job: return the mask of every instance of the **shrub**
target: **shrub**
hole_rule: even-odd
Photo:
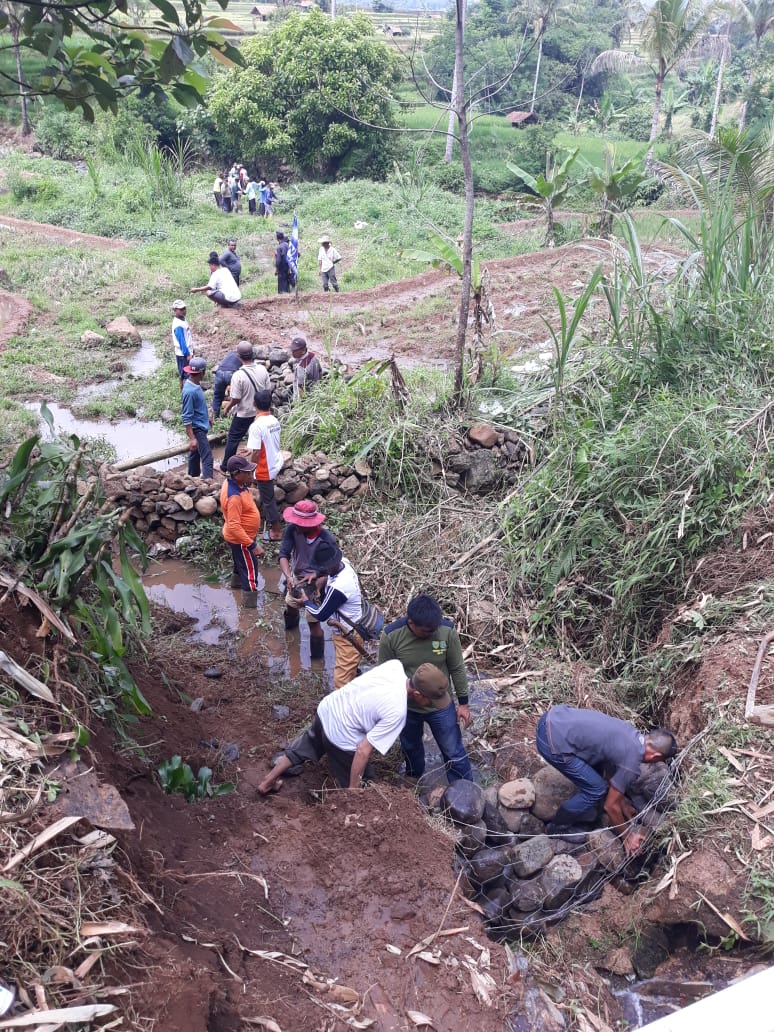
[[[37,146],[42,152],[56,159],[67,160],[81,159],[90,153],[94,145],[95,135],[93,127],[85,122],[81,114],[54,110],[44,106],[42,113],[35,126]]]
[[[621,116],[618,125],[619,131],[623,136],[638,141],[649,142],[653,113],[651,107],[640,105],[631,109]]]
[[[7,185],[15,202],[53,203],[60,197],[60,188],[57,183],[49,179],[32,179],[18,172],[12,172],[7,179]]]

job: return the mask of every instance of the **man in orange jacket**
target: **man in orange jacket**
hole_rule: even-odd
[[[220,503],[224,518],[223,536],[231,548],[234,571],[232,578],[232,587],[240,587],[243,593],[242,602],[244,608],[257,608],[258,572],[257,561],[265,552],[256,540],[260,527],[260,514],[250,490],[250,486],[254,480],[255,465],[241,455],[234,455],[227,461],[227,477],[221,489]]]

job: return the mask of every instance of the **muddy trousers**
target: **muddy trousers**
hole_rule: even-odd
[[[563,803],[557,816],[558,821],[570,823],[574,822],[589,823],[595,821],[600,805],[606,797],[608,790],[608,783],[591,765],[576,755],[554,753],[550,745],[547,724],[548,715],[544,714],[540,719],[537,726],[536,746],[539,753],[546,761],[571,781],[578,791]]]
[[[463,743],[456,715],[456,706],[451,702],[447,708],[430,712],[408,710],[406,723],[400,735],[400,743],[406,759],[406,774],[411,777],[421,777],[425,770],[425,757],[423,741],[424,722],[428,724],[443,758],[448,779],[450,783],[456,780],[473,780],[473,771]]]
[[[315,716],[313,723],[295,740],[285,749],[285,754],[294,766],[309,762],[318,762],[326,754],[331,773],[339,787],[348,788],[352,764],[355,753],[343,750],[332,744],[325,734],[319,717]],[[369,763],[364,773],[364,780],[372,780],[372,771]]]
[[[243,591],[254,592],[258,590],[258,567],[255,557],[246,545],[230,543],[233,565],[235,574],[239,577]],[[250,547],[255,547],[254,541]]]
[[[335,660],[333,689],[338,689],[346,685],[356,677],[359,664],[363,657],[354,644],[343,635],[334,631],[332,636],[335,652]]]

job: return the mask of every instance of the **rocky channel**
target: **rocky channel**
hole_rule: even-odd
[[[607,883],[621,884],[641,871],[643,859],[627,859],[619,837],[606,825],[560,837],[546,834],[546,823],[553,819],[562,803],[576,791],[572,783],[551,766],[543,766],[533,778],[518,777],[484,788],[472,782],[458,781],[433,789],[424,801],[430,810],[451,822],[467,895],[479,904],[494,938],[509,938],[523,933],[535,934],[562,919],[571,907],[598,897]],[[639,776],[631,786],[628,798],[637,812],[636,823],[649,834],[656,831],[675,802],[674,782],[666,763],[642,764]]]

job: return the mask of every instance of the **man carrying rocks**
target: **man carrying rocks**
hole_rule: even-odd
[[[316,580],[317,575],[314,560],[317,549],[324,544],[336,548],[336,538],[321,526],[327,518],[318,508],[315,502],[309,499],[301,499],[293,505],[285,508],[282,515],[287,524],[279,550],[279,565],[285,579],[287,589],[284,614],[285,630],[298,628],[300,620],[300,610],[304,609],[302,584]],[[321,624],[306,610],[310,636],[310,659],[322,659],[324,654],[324,636]]]
[[[431,595],[419,594],[409,602],[406,616],[388,625],[382,632],[379,648],[379,663],[398,658],[410,675],[421,664],[432,663],[453,683],[458,705],[454,705],[451,696],[447,696],[443,707],[427,707],[410,700],[406,724],[400,739],[406,762],[406,776],[419,779],[425,771],[425,756],[423,742],[424,723],[428,724],[442,755],[449,783],[460,779],[473,780],[473,771],[462,740],[459,720],[468,728],[472,722],[468,702],[468,684],[459,637],[452,621],[444,618],[438,602]]]
[[[232,374],[229,390],[229,399],[222,412],[226,417],[235,408],[227,439],[221,469],[225,473],[228,459],[235,454],[240,443],[251,427],[256,414],[255,394],[260,391],[271,390],[271,381],[267,368],[255,363],[253,347],[249,341],[240,341],[236,349],[240,362],[240,368]]]
[[[189,441],[188,475],[194,477],[201,475],[204,479],[213,479],[213,457],[207,434],[212,424],[205,396],[200,384],[206,369],[206,359],[193,357],[184,369],[187,376],[182,389],[182,419]]]
[[[448,690],[448,681],[433,664],[423,664],[409,678],[401,664],[393,660],[372,669],[326,697],[320,702],[313,724],[288,747],[258,787],[258,793],[265,795],[280,788],[282,774],[292,767],[308,762],[317,762],[326,754],[331,772],[338,786],[345,789],[358,789],[362,779],[370,780],[369,761],[374,748],[383,756],[387,753],[397,738],[406,718],[408,700],[416,701],[427,708],[444,701]]]
[[[308,351],[306,339],[302,336],[296,336],[292,338],[290,348],[291,356],[295,364],[293,384],[293,395],[294,401],[320,381],[322,374],[322,369],[319,361],[313,352]]]
[[[644,840],[644,835],[628,828],[636,810],[625,797],[628,788],[640,774],[640,764],[667,760],[676,754],[677,746],[673,733],[659,728],[643,735],[630,723],[593,710],[559,705],[551,708],[538,722],[536,743],[539,754],[574,784],[578,791],[561,805],[554,819],[545,829],[551,835],[594,825],[600,816],[600,807],[609,818],[612,828],[623,836],[623,842],[627,855],[636,852]]]

